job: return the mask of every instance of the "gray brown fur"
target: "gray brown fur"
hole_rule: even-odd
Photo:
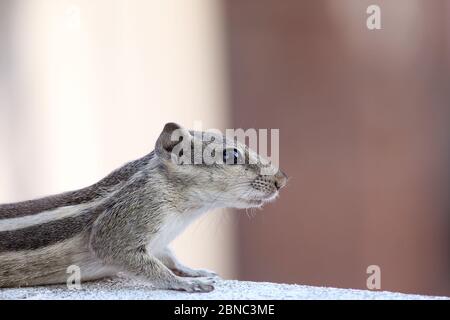
[[[213,272],[202,270],[193,270],[178,262],[167,246],[191,222],[210,209],[222,207],[234,207],[239,208],[258,207],[278,196],[278,189],[286,184],[286,177],[280,170],[272,176],[263,176],[258,173],[258,165],[231,166],[227,165],[201,166],[176,164],[172,158],[173,141],[169,138],[175,130],[181,131],[184,138],[193,143],[201,143],[186,130],[170,122],[165,127],[156,144],[155,151],[142,158],[127,164],[97,183],[87,188],[41,199],[12,204],[0,205],[0,287],[12,287],[60,283],[65,282],[68,276],[66,269],[71,265],[80,266],[82,281],[92,280],[113,275],[120,271],[148,280],[158,288],[201,292],[213,290]],[[259,157],[254,152],[239,144],[240,151],[247,157]]]

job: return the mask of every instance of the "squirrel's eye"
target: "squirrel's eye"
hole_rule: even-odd
[[[224,164],[237,164],[240,155],[238,150],[235,148],[233,149],[225,149],[223,152],[223,160]]]

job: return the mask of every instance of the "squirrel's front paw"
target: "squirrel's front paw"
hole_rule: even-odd
[[[164,288],[165,289],[182,291],[191,292],[189,293],[198,292],[209,292],[215,289],[213,285],[214,281],[209,279],[193,279],[181,278],[177,278],[177,281],[172,282],[167,284]]]
[[[194,277],[199,277],[216,278],[220,278],[218,274],[212,271],[203,269],[198,269],[196,270],[192,270],[192,275],[189,276]]]
[[[172,272],[178,276],[183,277],[197,277],[216,278],[220,278],[218,274],[212,271],[203,269],[192,269],[185,267],[181,268],[175,268],[171,269]]]

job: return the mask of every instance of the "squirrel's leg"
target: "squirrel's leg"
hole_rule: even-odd
[[[90,246],[95,255],[102,260],[105,264],[113,266],[133,275],[150,281],[156,288],[161,289],[179,290],[190,292],[208,292],[214,290],[213,281],[209,279],[199,279],[183,278],[176,275],[171,271],[157,258],[149,253],[144,244],[144,236],[134,233],[132,238],[129,231],[123,228],[124,224],[111,223],[112,214],[103,214],[98,218],[93,227],[90,239]]]
[[[156,255],[161,262],[175,274],[181,277],[218,277],[217,273],[209,270],[201,269],[193,269],[186,266],[179,261],[175,256],[170,248],[166,247],[162,252]]]

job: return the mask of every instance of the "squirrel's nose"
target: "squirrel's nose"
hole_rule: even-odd
[[[283,172],[280,170],[278,170],[274,177],[275,181],[275,185],[278,190],[285,186],[287,182],[287,175]]]

